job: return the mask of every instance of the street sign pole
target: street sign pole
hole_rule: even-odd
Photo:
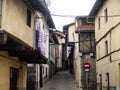
[[[88,77],[88,71],[86,71],[86,80],[87,90],[89,90],[88,84],[89,86]]]
[[[85,64],[84,62],[84,67],[86,74],[86,82],[87,90],[89,90],[89,84],[88,77],[89,79],[88,75],[89,75],[90,64],[86,62]]]

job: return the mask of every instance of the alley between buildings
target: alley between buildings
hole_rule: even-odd
[[[75,83],[73,78],[71,74],[69,74],[69,71],[62,71],[57,73],[47,82],[46,82],[40,90],[79,90],[79,89]]]

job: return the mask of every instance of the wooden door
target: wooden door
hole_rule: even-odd
[[[14,68],[10,68],[10,90],[17,90],[17,86],[18,76],[18,69]]]

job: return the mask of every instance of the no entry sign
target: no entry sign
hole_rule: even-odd
[[[89,71],[90,67],[90,65],[87,61],[86,63],[85,61],[84,66],[85,71]]]

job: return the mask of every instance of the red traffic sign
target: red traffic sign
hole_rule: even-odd
[[[89,71],[90,67],[90,65],[87,61],[86,63],[85,61],[84,66],[85,71]]]

